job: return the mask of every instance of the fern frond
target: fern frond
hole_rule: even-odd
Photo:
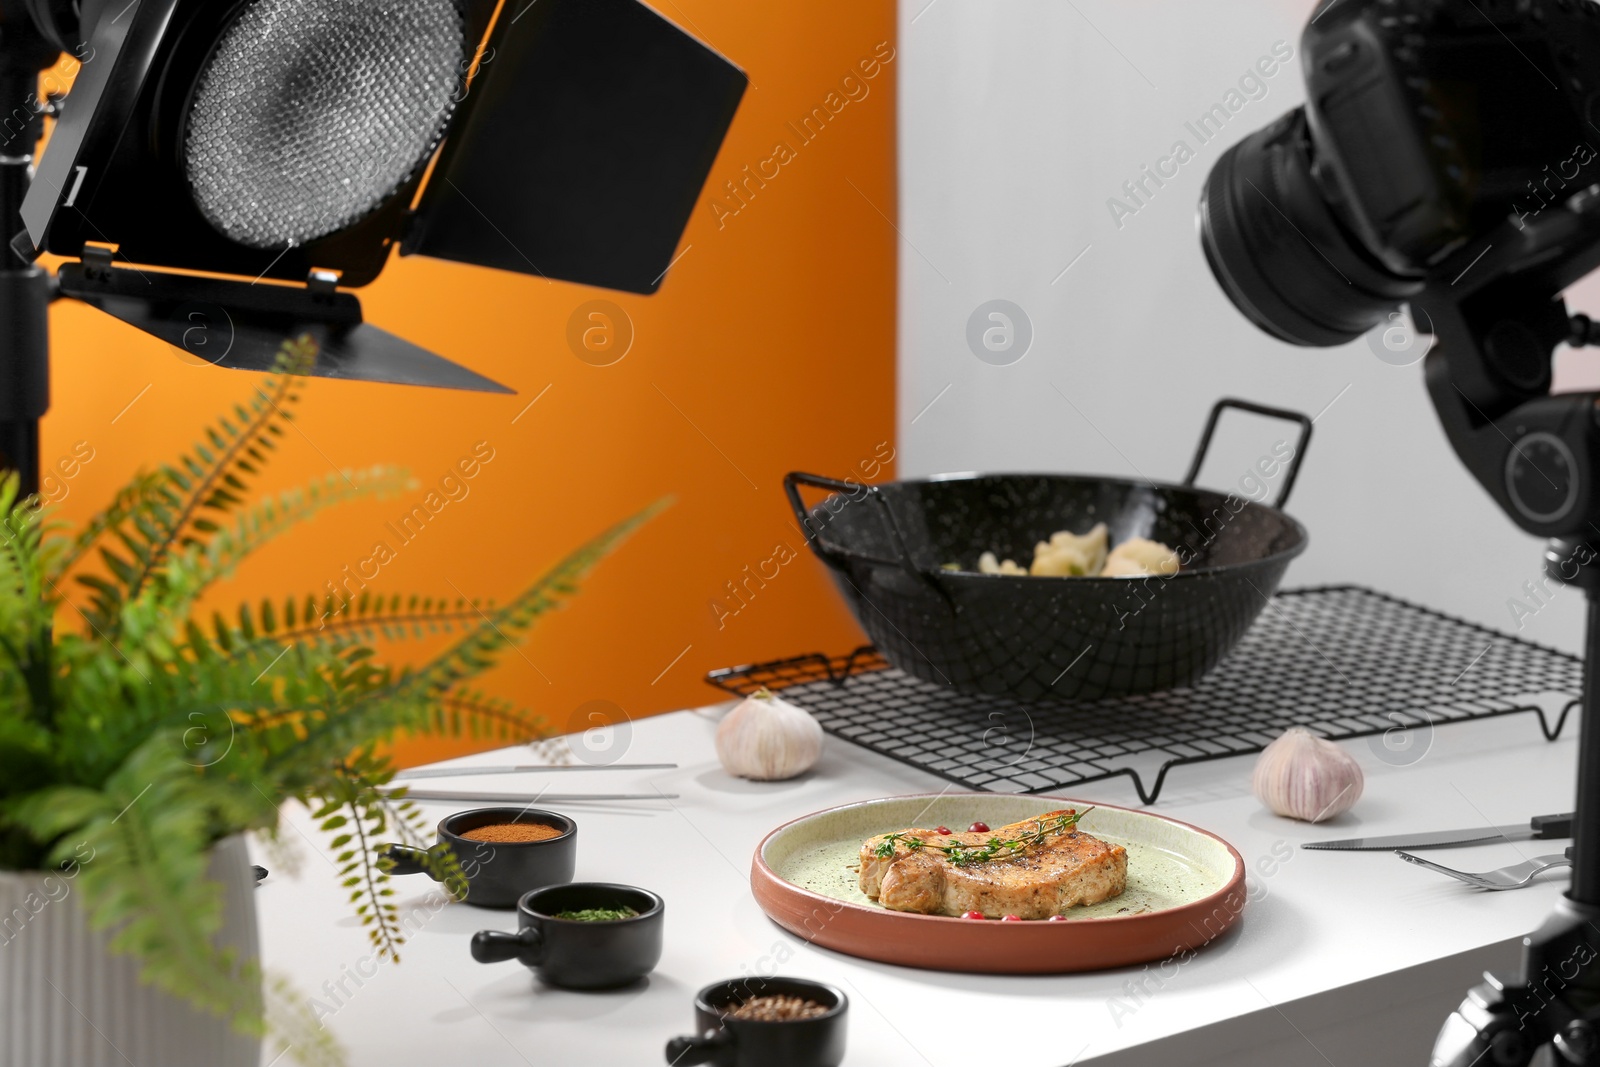
[[[639,529],[673,504],[671,498],[665,498],[607,530],[569,555],[516,598],[481,619],[462,640],[406,678],[402,685],[441,695],[494,666],[496,653],[520,641],[543,615],[564,605],[578,592],[578,582]]]
[[[509,701],[474,690],[457,690],[435,697],[433,721],[429,724],[432,731],[447,736],[466,736],[476,740],[486,738],[524,743],[548,737],[551,732],[548,722],[542,717]]]
[[[345,471],[328,475],[305,486],[289,490],[241,514],[232,528],[218,531],[212,538],[204,557],[213,577],[226,576],[245,558],[298,524],[308,522],[327,509],[368,497],[383,499],[394,496],[416,485],[404,467],[376,466],[365,470]]]
[[[163,473],[139,472],[129,484],[118,491],[110,505],[91,517],[74,537],[68,541],[44,575],[52,582],[60,582],[99,542],[110,531],[121,526],[157,499],[165,483]]]
[[[55,603],[44,587],[42,571],[47,559],[41,540],[44,524],[34,500],[19,501],[20,479],[14,471],[0,477],[0,659],[5,669],[0,680],[0,695],[12,691],[26,694],[29,718],[48,726],[54,719],[54,696],[52,688],[53,652],[50,635]]]
[[[523,635],[545,614],[561,606],[578,592],[578,582],[637,530],[671,504],[667,498],[611,528],[566,557],[524,592],[505,606],[485,614],[459,642],[419,669],[399,671],[372,666],[367,660],[371,651],[362,649],[333,680],[344,701],[339,711],[306,723],[294,758],[313,760],[323,755],[336,760],[371,734],[374,721],[382,721],[390,732],[423,730],[451,720],[438,716],[438,701],[451,695],[461,700],[463,685],[495,664],[495,655]],[[282,752],[272,758],[279,765],[290,758]]]
[[[216,581],[229,577],[246,558],[298,525],[309,522],[328,509],[365,498],[385,499],[414,486],[409,473],[402,468],[378,466],[365,470],[330,473],[303,486],[291,489],[239,513],[231,525],[215,527],[205,545],[194,545],[174,555],[168,567],[165,595],[170,609],[187,614],[187,608]],[[293,618],[294,606],[291,601],[285,615]]]
[[[406,940],[390,883],[389,861],[380,856],[378,845],[386,831],[393,827],[412,840],[421,840],[420,814],[414,806],[390,800],[382,791],[394,774],[388,762],[367,752],[358,754],[339,766],[337,789],[314,814],[323,832],[332,835],[329,842],[341,881],[380,958],[399,963],[399,950]],[[438,865],[448,886],[460,895],[462,880],[459,870],[441,849],[430,853],[430,866]]]
[[[479,624],[493,608],[493,603],[454,598],[374,594],[367,590],[356,597],[287,599],[278,610],[265,601],[252,611],[245,607],[249,620],[229,629],[229,646],[239,652],[249,651],[260,641],[272,641],[279,645],[309,643],[337,649],[380,640],[388,641],[417,640],[454,633],[466,626]],[[246,629],[256,636],[246,638]]]
[[[177,547],[203,543],[197,535],[209,532],[198,517],[203,510],[226,514],[243,503],[237,493],[246,491],[243,476],[254,476],[292,418],[287,408],[298,401],[297,381],[315,360],[318,348],[308,336],[286,343],[271,377],[267,378],[245,405],[236,407],[237,424],[225,416],[207,431],[206,440],[165,470],[169,482],[177,489],[176,508],[162,515],[156,529],[161,536],[140,538],[148,556],[141,561],[127,585],[126,597],[131,600]]]
[[[206,431],[205,440],[154,475],[141,475],[62,553],[61,574],[92,550],[99,557],[105,574],[78,574],[76,581],[90,592],[90,606],[83,611],[91,627],[114,641],[119,635],[123,603],[137,599],[149,583],[161,576],[174,553],[203,546],[219,528],[210,515],[231,512],[241,505],[247,482],[267,460],[292,417],[289,410],[298,399],[297,380],[315,358],[315,344],[308,338],[286,343],[272,374],[261,382],[247,403],[236,406],[233,418],[224,417]]]
[[[288,1055],[304,1067],[341,1067],[345,1062],[345,1053],[341,1045],[289,980],[281,975],[269,972],[264,977],[265,1016],[272,1047],[264,1062],[275,1064]]]

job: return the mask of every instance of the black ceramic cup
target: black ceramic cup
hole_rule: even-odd
[[[702,989],[695,998],[696,1035],[673,1038],[666,1046],[666,1061],[679,1067],[702,1064],[718,1067],[838,1067],[845,1057],[848,1001],[842,990],[821,983],[786,977],[752,977],[715,983]],[[823,1015],[788,1021],[764,1021],[730,1018],[725,1014],[752,999],[767,996],[797,996],[829,1008]]]
[[[471,945],[472,957],[483,964],[516,960],[533,970],[540,981],[553,986],[581,990],[607,989],[629,984],[647,975],[660,960],[663,945],[664,903],[658,895],[635,887],[604,883],[572,883],[527,892],[518,902],[518,932],[483,931],[474,935]],[[558,913],[591,909],[617,909],[628,907],[640,914],[627,919],[590,921],[557,918]]]
[[[577,825],[571,818],[549,811],[518,807],[478,808],[450,815],[437,824],[438,846],[453,851],[467,882],[466,903],[488,908],[511,908],[530,890],[571,882],[576,867]],[[490,842],[473,840],[462,836],[481,827],[509,823],[541,823],[562,831],[557,837],[531,842]],[[425,866],[426,852],[410,846],[390,844],[384,853],[394,864],[391,875],[434,874]]]

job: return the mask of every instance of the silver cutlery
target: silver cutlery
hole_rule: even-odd
[[[676,769],[679,765],[675,763],[617,763],[613,764],[591,764],[551,765],[543,764],[447,767],[437,768],[416,768],[399,771],[394,776],[395,781],[466,776],[483,776],[528,773],[547,773],[613,770],[659,770]]]
[[[1442,831],[1302,843],[1302,849],[1319,850],[1388,851],[1398,849],[1435,848],[1505,841],[1568,838],[1572,836],[1573,813],[1536,816],[1526,825],[1493,826],[1453,831]]]
[[[629,794],[576,794],[485,792],[470,792],[415,790],[407,790],[406,799],[426,801],[457,801],[514,804],[564,803],[645,800],[678,799],[679,795],[657,792]]]
[[[1540,874],[1548,870],[1571,865],[1570,854],[1553,854],[1542,856],[1523,862],[1484,872],[1466,872],[1453,869],[1403,851],[1396,851],[1396,855],[1406,861],[1449,876],[1471,885],[1487,890],[1495,891],[1516,889],[1528,885]]]

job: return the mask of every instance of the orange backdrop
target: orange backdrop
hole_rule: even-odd
[[[362,295],[368,320],[516,388],[514,398],[323,381],[309,383],[294,432],[262,487],[277,490],[335,470],[392,462],[410,469],[422,487],[403,498],[357,504],[327,515],[268,549],[217,594],[217,605],[319,590],[385,541],[398,550],[371,588],[504,599],[594,533],[667,493],[678,503],[599,568],[573,606],[546,619],[520,653],[510,652],[485,687],[539,710],[558,731],[589,726],[588,713],[611,706],[634,718],[716,699],[701,679],[709,668],[816,649],[845,650],[862,638],[787,515],[780,484],[785,470],[892,475],[895,257],[893,4],[819,5],[801,0],[658,0],[655,7],[741,65],[753,80],[671,271],[658,295],[644,298],[420,259],[399,259]],[[81,521],[137,468],[163,462],[194,442],[202,426],[254,386],[252,378],[186,362],[181,353],[92,310],[64,301],[52,313],[54,406],[42,429],[46,464],[91,450],[94,458],[54,485],[64,517]],[[386,530],[466,457],[494,456],[424,531],[404,547]],[[610,300],[632,324],[632,348],[608,366],[604,333],[590,333],[587,362],[569,345],[569,326],[583,304]],[[401,745],[410,764],[470,747],[426,738]]]

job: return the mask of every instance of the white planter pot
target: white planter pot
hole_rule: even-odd
[[[92,931],[70,880],[37,872],[0,872],[0,1067],[258,1067],[261,1056],[259,1039],[235,1033],[228,1020],[211,1016],[139,980],[136,960],[109,952],[110,933]],[[223,886],[223,926],[217,940],[238,950],[242,959],[259,959],[253,876],[242,836],[221,841],[211,858],[210,876]]]

